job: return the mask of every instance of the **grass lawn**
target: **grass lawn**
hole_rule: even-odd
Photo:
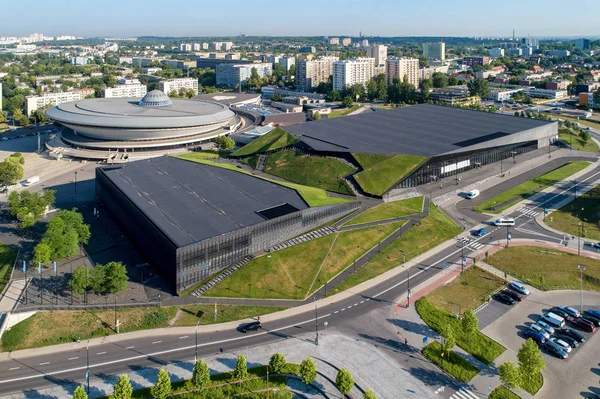
[[[282,128],[277,126],[276,128],[239,149],[231,154],[234,157],[238,157],[250,155],[257,153],[260,153],[284,147],[298,142],[298,140],[295,136],[291,135]]]
[[[480,332],[472,335],[467,335],[462,332],[461,320],[457,319],[451,314],[436,308],[425,297],[415,301],[415,307],[420,316],[427,325],[437,332],[440,333],[444,327],[448,324],[453,328],[456,336],[457,345],[467,352],[486,364],[490,364],[492,362],[505,351],[505,348],[495,341]]]
[[[114,334],[114,309],[106,311],[68,311],[38,312],[33,316],[17,324],[5,333],[2,339],[2,351],[10,351],[71,342],[76,342],[79,336],[82,340]],[[173,327],[194,326],[199,321],[201,325],[214,324],[214,305],[206,305],[188,305],[179,307],[145,308],[135,308],[117,309],[117,316],[121,323],[120,332],[126,332],[169,327],[171,320],[175,318],[178,309],[182,310]],[[218,310],[217,323],[247,319],[257,316],[284,310],[284,307],[219,305]]]
[[[375,163],[353,176],[364,191],[371,194],[380,196],[409,174],[420,165],[428,159],[423,156],[401,155],[396,155]]]
[[[504,280],[476,266],[472,266],[459,275],[458,277],[449,283],[436,289],[426,296],[428,301],[437,308],[451,314],[459,313],[462,315],[467,309],[475,309],[485,302],[486,299],[491,293],[505,284]]]
[[[422,349],[422,354],[428,359],[458,380],[460,381],[467,382],[477,375],[480,370],[475,367],[459,355],[452,351],[443,357],[441,356],[442,350],[440,342],[434,341]]]
[[[552,115],[553,120],[561,119],[579,123],[596,129],[600,128],[600,122],[590,119],[578,119],[576,118],[563,115],[558,116]]]
[[[522,389],[531,394],[534,395],[542,388],[543,382],[543,375],[539,374],[537,377],[530,380],[524,380]]]
[[[363,169],[367,169],[372,166],[378,163],[386,160],[392,157],[394,155],[382,154],[358,153],[352,153],[352,155],[355,159],[360,165]]]
[[[361,108],[363,106],[360,104],[354,104],[352,107],[348,108],[338,109],[334,110],[329,114],[328,115],[328,119],[336,118],[345,116]]]
[[[584,236],[588,239],[592,239],[596,241],[600,241],[600,186],[596,186],[585,194],[556,211],[546,218],[546,224],[556,229],[575,236],[581,235],[581,228],[578,224],[584,219],[586,219],[583,226],[584,230]]]
[[[219,158],[219,153],[215,151],[198,151],[196,152],[191,152],[179,155],[178,158],[194,161],[198,159],[204,160],[215,159]]]
[[[17,251],[13,249],[6,244],[0,243],[0,292],[4,289],[10,278],[13,266],[17,255]]]
[[[388,219],[415,214],[421,212],[423,205],[423,197],[421,196],[397,201],[384,203],[369,209],[344,224],[347,225],[353,225]]]
[[[412,227],[401,237],[384,249],[366,264],[345,280],[333,290],[329,294],[334,294],[351,288],[363,282],[378,276],[381,274],[402,264],[405,257],[407,261],[417,256],[417,252],[422,253],[455,236],[463,231],[432,204],[430,207],[430,214],[422,220],[420,225],[416,225]]]
[[[568,287],[578,290],[580,273],[576,265],[585,265],[586,269],[583,273],[583,290],[589,290],[600,291],[600,260],[590,258],[552,249],[526,246],[515,246],[502,250],[487,258],[487,263],[509,274],[514,276],[531,285],[543,290],[550,290],[554,287]]]
[[[500,213],[518,202],[523,200],[548,187],[553,185],[586,168],[591,163],[584,161],[571,161],[547,173],[520,184],[476,206],[475,210],[479,212]],[[493,209],[496,204],[500,206]]]
[[[600,151],[597,144],[591,139],[586,143],[583,139],[580,138],[578,133],[564,127],[559,127],[559,139],[565,143],[570,145],[574,148],[581,151],[596,152]]]
[[[343,178],[352,173],[355,169],[339,161],[329,158],[305,155],[289,149],[270,154],[265,165],[264,172],[271,174],[296,183],[320,188],[331,191],[349,195],[353,195],[353,193]]]
[[[370,249],[405,223],[405,221],[342,232],[323,237],[267,254],[253,260],[207,292],[205,296],[228,297],[241,297],[287,299],[303,299]],[[247,282],[253,282],[249,288]]]
[[[187,159],[181,156],[175,156],[178,158],[217,167],[231,170],[265,180],[296,190],[303,198],[309,206],[318,206],[335,204],[348,202],[352,201],[341,198],[330,197],[325,190],[319,188],[300,185],[293,183],[283,182],[258,176],[228,163],[216,163],[209,160],[197,158],[193,159],[189,158]]]
[[[490,394],[488,398],[489,399],[520,399],[522,398],[518,395],[509,391],[506,387],[502,386],[499,386],[493,390]]]
[[[260,158],[256,155],[251,156],[246,158],[241,158],[237,161],[239,162],[248,165],[254,169],[256,169],[258,162],[258,158]]]

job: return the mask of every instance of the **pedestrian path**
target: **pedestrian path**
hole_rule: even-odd
[[[468,249],[475,250],[479,249],[485,246],[485,244],[468,237],[462,237],[459,239],[459,243]]]
[[[323,228],[322,228],[302,235],[286,241],[280,244],[274,246],[269,250],[274,251],[284,249],[294,245],[300,244],[314,239],[323,237],[338,231],[334,228],[328,226]]]
[[[452,399],[480,399],[480,397],[476,395],[467,388],[463,387],[462,387],[449,398]]]
[[[526,206],[519,209],[517,211],[523,215],[528,216],[533,218],[540,214],[541,212],[540,208],[534,207],[528,207]]]

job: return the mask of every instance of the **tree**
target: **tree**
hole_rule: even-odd
[[[499,370],[499,375],[501,382],[510,390],[518,389],[521,385],[521,374],[519,369],[511,360],[500,365]]]
[[[387,95],[387,82],[385,74],[379,74],[375,79],[377,86],[377,98],[380,99],[385,99]]]
[[[194,367],[192,377],[192,381],[193,385],[197,388],[203,388],[210,383],[210,372],[207,363],[202,359],[198,359]]]
[[[596,107],[599,107],[600,105],[600,88],[599,88],[594,92],[593,97],[593,101]]]
[[[442,348],[443,353],[448,354],[454,347],[456,343],[455,333],[453,329],[450,324],[446,324],[443,329],[441,333],[442,337],[443,337]]]
[[[7,159],[0,163],[0,186],[4,187],[15,184],[24,177],[24,169],[21,163],[17,160],[13,158],[9,157]]]
[[[363,399],[378,399],[370,388],[365,391],[365,392],[363,396]]]
[[[233,372],[233,375],[236,380],[242,380],[248,377],[248,372],[246,359],[242,354],[238,355],[236,364],[235,368]]]
[[[330,101],[335,102],[333,101],[338,101],[342,98],[340,92],[336,90],[332,90],[326,97],[327,100]]]
[[[338,372],[336,376],[335,384],[338,389],[342,394],[347,395],[352,389],[354,385],[354,381],[352,376],[350,372],[345,368],[341,368]]]
[[[487,97],[490,93],[489,84],[487,80],[477,78],[470,81],[467,85],[471,96]]]
[[[288,387],[283,387],[273,392],[271,397],[274,399],[292,399],[293,395],[291,391],[290,391]]]
[[[312,359],[309,357],[302,361],[299,371],[299,375],[303,383],[307,384],[311,384],[315,380],[317,372],[316,367]]]
[[[478,327],[478,319],[476,315],[471,308],[464,313],[461,321],[461,325],[463,333],[468,337],[468,340],[470,340],[470,337],[478,332],[479,328]]]
[[[586,144],[590,139],[590,135],[589,131],[585,130],[581,130],[579,134],[579,136]]]
[[[367,95],[369,101],[374,101],[378,96],[379,91],[378,90],[377,82],[374,80],[369,80],[366,85]]]
[[[448,84],[448,79],[446,75],[440,72],[434,72],[432,75],[432,81],[433,87],[438,88],[443,88],[447,86]]]
[[[36,220],[40,219],[45,215],[46,209],[54,203],[55,199],[55,190],[46,190],[41,194],[36,192],[26,191],[17,192],[15,191],[11,192],[8,199],[8,205],[11,215],[17,219],[20,223],[20,228],[25,228],[33,226]],[[15,164],[19,164],[17,160],[11,162]]]
[[[430,92],[433,87],[433,83],[431,79],[423,79],[419,84],[419,88],[421,92],[421,96],[423,100],[425,100],[429,98],[429,96]]]
[[[89,228],[89,225],[85,224],[82,214],[77,211],[77,207],[70,210],[64,209],[57,211],[57,216],[62,218],[66,226],[74,229],[77,233],[79,242],[83,244],[87,244],[91,235]]]
[[[219,149],[225,150],[229,151],[234,149],[235,148],[235,144],[234,140],[227,136],[219,136],[214,139],[215,143]]]
[[[530,380],[540,374],[545,367],[546,364],[543,358],[540,350],[536,343],[530,338],[524,342],[517,355],[519,363],[519,367],[522,377]]]
[[[125,290],[127,286],[128,278],[126,268],[121,262],[116,262],[112,261],[103,266],[101,264],[95,267],[101,266],[104,268],[104,277],[103,288],[102,292],[106,293],[110,293],[114,294]]]
[[[34,263],[40,263],[47,264],[51,262],[53,253],[52,249],[48,244],[41,242],[34,247],[34,255],[33,259]]]
[[[81,385],[74,390],[73,399],[87,399],[88,397],[84,387]]]
[[[458,85],[458,81],[456,77],[452,76],[447,80],[447,86],[454,86]]]
[[[170,377],[167,371],[161,368],[158,373],[158,377],[157,381],[150,391],[152,396],[157,399],[166,399],[171,392],[171,384]]]
[[[95,293],[99,294],[105,292],[105,270],[104,265],[98,264],[93,267],[89,273],[89,281],[88,279],[89,288]]]
[[[321,120],[321,115],[317,110],[313,115],[313,120],[317,121],[320,120]]]
[[[127,374],[122,374],[117,381],[114,386],[113,394],[111,398],[118,399],[131,399],[133,392],[132,386],[130,382],[129,378]]]
[[[274,95],[273,93],[272,99],[271,97],[272,102],[280,102],[282,101],[282,97],[279,93],[275,93]]]
[[[279,374],[283,372],[286,365],[286,360],[283,354],[279,352],[277,352],[270,358],[269,365],[269,369],[271,372],[275,374]]]
[[[345,96],[342,101],[342,105],[346,108],[348,108],[352,107],[353,103],[353,101],[352,97],[348,96]]]
[[[517,117],[520,115],[519,111],[515,111],[514,114],[514,116],[518,116]]]
[[[23,156],[20,152],[16,152],[8,156],[8,158],[11,160],[16,160],[22,165],[26,164],[25,163],[25,160]]]
[[[89,270],[86,266],[82,266],[75,269],[72,274],[68,282],[68,283],[74,294],[81,295],[89,288],[90,278],[91,280]],[[47,263],[46,261],[42,263]]]

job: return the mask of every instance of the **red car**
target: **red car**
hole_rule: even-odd
[[[592,322],[586,319],[582,318],[572,318],[571,320],[573,324],[574,324],[583,330],[587,332],[592,332],[592,333],[596,332],[596,328]]]
[[[516,301],[522,301],[525,297],[524,295],[519,293],[515,291],[509,290],[505,290],[501,292],[506,295],[507,295]]]

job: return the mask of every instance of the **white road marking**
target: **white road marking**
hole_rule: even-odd
[[[51,362],[44,362],[42,363],[38,364],[41,366],[49,364]]]
[[[356,303],[352,306],[357,306],[359,304],[357,303]]]
[[[72,361],[70,360],[75,360],[79,358],[80,357],[74,357],[67,359],[69,360]]]
[[[365,302],[365,301],[364,300],[359,303],[362,304]]]
[[[153,344],[157,344],[162,342],[162,340],[158,340],[160,341],[155,341],[151,343]]]
[[[9,371],[17,370],[21,368],[19,367],[12,367],[14,368],[10,368]]]
[[[189,337],[187,336],[183,336],[179,337],[179,339],[184,339]]]
[[[132,349],[136,347],[134,346],[130,346],[128,347],[124,348],[126,349]]]
[[[97,355],[102,355],[108,353],[104,351],[105,352],[98,352]]]
[[[334,311],[334,314],[336,314],[340,311]]]

